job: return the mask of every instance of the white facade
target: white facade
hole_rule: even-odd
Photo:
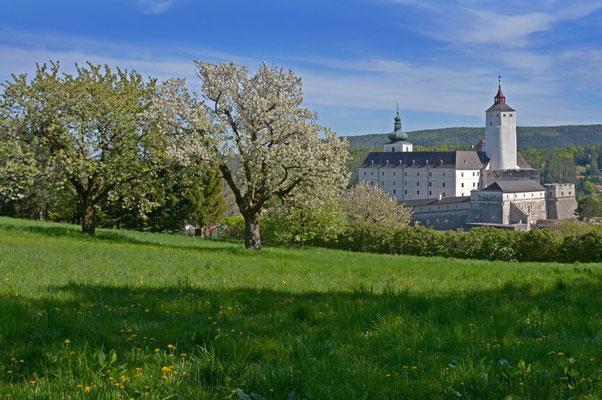
[[[451,168],[380,167],[368,167],[359,169],[359,181],[372,186],[378,186],[399,201],[404,200],[432,199],[449,197],[470,196],[472,191],[480,189],[481,169],[460,170]]]
[[[485,152],[490,159],[490,169],[501,170],[518,169],[517,158],[516,125],[516,111],[503,111],[490,111],[486,112],[485,147]]]
[[[411,143],[403,142],[397,142],[393,143],[386,143],[384,146],[384,151],[387,152],[412,152],[413,150],[413,146]]]

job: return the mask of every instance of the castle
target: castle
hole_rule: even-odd
[[[516,111],[507,104],[500,81],[493,105],[486,110],[485,140],[480,142],[469,151],[425,152],[414,151],[406,133],[402,130],[399,109],[394,120],[394,131],[387,135],[390,141],[384,144],[383,152],[370,152],[359,169],[360,182],[379,187],[406,206],[413,208],[413,221],[439,229],[469,228],[475,226],[492,226],[509,229],[528,230],[533,225],[542,225],[558,220],[575,218],[574,212],[577,206],[574,183],[551,183],[541,186],[539,172],[532,168],[517,151],[516,126]]]

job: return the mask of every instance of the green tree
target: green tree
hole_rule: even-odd
[[[602,202],[597,198],[590,196],[588,196],[583,198],[578,201],[577,213],[580,219],[595,217],[602,217]]]
[[[87,64],[84,68],[76,65],[76,75],[60,73],[60,63],[38,65],[33,79],[28,80],[26,74],[13,75],[13,80],[5,83],[0,105],[13,148],[5,159],[20,161],[22,166],[11,177],[19,183],[13,186],[21,189],[32,186],[36,178],[51,176],[57,185],[69,185],[77,196],[82,218],[82,232],[94,235],[96,225],[96,213],[99,205],[108,198],[121,198],[125,207],[135,206],[142,216],[155,205],[150,201],[140,201],[153,197],[148,195],[153,189],[152,181],[155,174],[170,165],[166,153],[166,137],[145,122],[144,113],[156,89],[155,79],[144,80],[137,72]],[[7,182],[0,182],[6,191]]]
[[[596,185],[590,181],[585,181],[583,184],[583,185],[582,189],[585,194],[588,195],[594,194],[596,191]]]

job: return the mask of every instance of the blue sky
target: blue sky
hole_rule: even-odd
[[[405,130],[458,126],[483,126],[484,114],[497,90],[497,76],[502,75],[503,87],[508,103],[517,110],[517,121],[522,126],[602,123],[602,1],[575,0],[569,1],[543,0],[538,1],[420,0],[304,0],[207,1],[203,0],[4,0],[0,13],[0,80],[8,79],[11,73],[32,72],[36,61],[61,60],[67,71],[76,62],[90,61],[124,67],[164,79],[175,76],[188,78],[191,88],[197,86],[192,59],[218,62],[232,60],[255,68],[264,60],[271,65],[293,68],[303,79],[306,105],[318,113],[321,123],[344,135],[391,131],[397,102],[401,110]]]

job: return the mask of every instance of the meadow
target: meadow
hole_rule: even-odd
[[[95,238],[81,235],[77,226],[0,218],[0,397],[7,399],[452,399],[602,399],[602,265],[596,264],[512,263],[356,253],[312,248],[266,247],[263,251],[244,251],[242,243],[126,231],[99,230]]]

